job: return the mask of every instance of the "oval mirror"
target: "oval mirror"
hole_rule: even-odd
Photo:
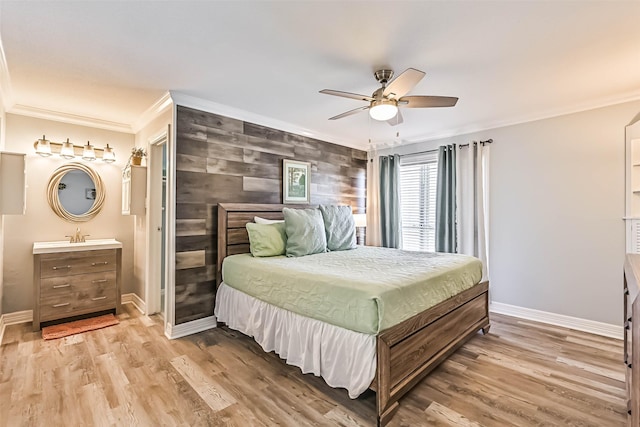
[[[55,170],[49,181],[47,188],[47,195],[49,204],[53,211],[61,218],[71,222],[80,222],[87,221],[96,216],[103,206],[105,197],[103,184],[99,175],[92,169],[82,163],[68,163]]]

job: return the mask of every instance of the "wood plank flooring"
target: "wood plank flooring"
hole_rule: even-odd
[[[116,326],[52,341],[43,341],[40,332],[30,332],[30,324],[8,326],[0,350],[0,425],[5,426],[297,426],[375,426],[375,395],[369,391],[355,400],[350,400],[344,390],[330,388],[320,379],[285,364],[273,353],[267,354],[251,339],[226,328],[215,329],[173,341],[164,338],[159,320],[142,316],[128,304]],[[490,334],[473,338],[400,401],[400,408],[390,426],[624,426],[626,421],[621,341],[493,314]]]

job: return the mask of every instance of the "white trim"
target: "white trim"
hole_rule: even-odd
[[[623,326],[605,323],[543,311],[522,307],[496,302],[491,302],[489,310],[494,313],[502,314],[529,320],[540,322],[571,329],[591,333],[597,335],[618,339],[623,339]]]
[[[0,39],[0,97],[1,95],[0,104],[2,105],[3,111],[7,111],[13,104],[13,94],[11,81],[4,49],[2,42]]]
[[[200,332],[217,327],[217,324],[215,316],[208,316],[210,317],[203,318],[173,326],[169,323],[166,324],[165,331],[165,336],[170,339],[175,339]]]
[[[329,142],[348,147],[366,151],[369,143],[364,140],[360,143],[347,140],[338,136],[318,132],[276,119],[232,107],[171,90],[171,97],[176,105],[180,105],[244,121],[304,136]]]
[[[166,197],[165,226],[166,226],[165,234],[167,237],[165,249],[166,253],[165,264],[165,331],[170,329],[175,323],[175,260],[176,238],[175,232],[176,216],[176,151],[177,109],[173,106],[171,124],[166,145],[167,166]]]
[[[26,310],[25,311],[21,311],[9,313],[4,314],[0,316],[0,346],[2,342],[6,326],[24,323],[33,322],[33,310]]]
[[[110,121],[91,117],[49,110],[37,107],[16,104],[6,111],[9,113],[49,120],[72,124],[102,129],[131,134],[134,133],[131,125],[123,123]]]
[[[169,107],[172,105],[172,100],[170,92],[166,92],[157,100],[146,110],[142,113],[136,121],[131,126],[134,133],[137,133],[149,124]]]
[[[159,272],[156,260],[161,254],[162,237],[158,235],[157,220],[161,218],[161,204],[162,182],[157,179],[161,178],[163,161],[162,157],[158,158],[156,154],[161,154],[164,146],[168,154],[169,127],[165,130],[149,139],[147,146],[147,179],[146,183],[147,195],[145,251],[146,255],[145,266],[145,293],[150,314],[162,311],[160,284],[164,275],[166,286],[167,270]],[[168,263],[165,249],[165,267]],[[162,225],[166,232],[167,226],[166,223]],[[165,241],[165,248],[168,246]],[[163,318],[167,318],[166,314]]]
[[[636,91],[614,97],[603,98],[589,103],[585,103],[562,109],[552,110],[508,120],[498,120],[485,123],[475,123],[464,126],[453,131],[446,131],[435,134],[427,134],[420,136],[416,136],[409,139],[403,139],[401,144],[397,145],[391,145],[387,142],[373,140],[372,143],[378,150],[401,146],[406,146],[441,139],[457,137],[473,133],[486,131],[558,117],[630,102],[640,100],[640,92]]]
[[[146,314],[146,306],[145,301],[142,300],[137,294],[133,293],[121,294],[121,304],[133,304],[136,309],[143,314]]]
[[[10,313],[6,313],[0,316],[0,345],[2,341],[6,326],[31,322],[33,321],[33,310],[26,310]],[[135,293],[121,294],[121,304],[133,304],[135,308],[143,314],[145,313],[145,302]]]

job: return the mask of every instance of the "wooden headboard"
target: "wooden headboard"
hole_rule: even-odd
[[[232,203],[219,203],[218,208],[218,250],[216,276],[216,282],[218,286],[222,281],[222,262],[226,256],[250,252],[248,235],[246,229],[246,224],[253,221],[254,217],[257,216],[269,219],[283,219],[283,215],[282,211],[283,207],[298,208],[317,208],[317,205],[302,205],[264,204]]]

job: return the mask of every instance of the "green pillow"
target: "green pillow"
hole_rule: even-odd
[[[318,209],[295,209],[283,208],[283,212],[285,220],[285,226],[287,239],[286,244],[286,255],[289,257],[296,257],[318,253],[326,252],[326,238],[322,216]]]
[[[285,254],[286,242],[285,223],[265,224],[246,223],[246,228],[248,233],[250,244],[250,252],[255,257],[270,257]]]
[[[350,206],[328,206],[320,205],[319,208],[322,214],[326,233],[327,242],[327,246],[330,251],[336,251],[354,249],[356,248],[356,241],[355,224]]]

